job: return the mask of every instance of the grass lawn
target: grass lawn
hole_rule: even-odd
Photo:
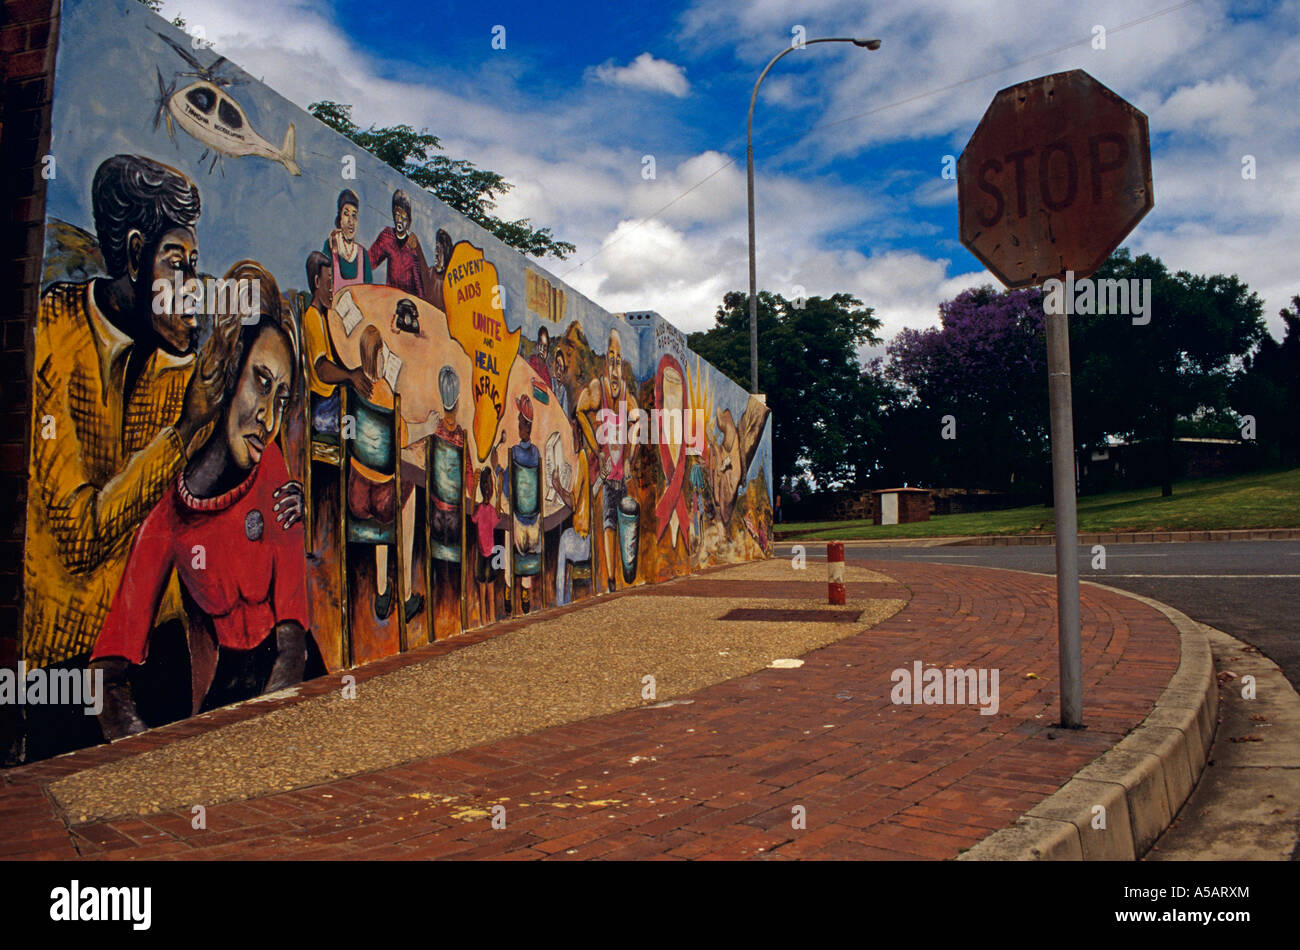
[[[1199,479],[1175,483],[1172,497],[1161,498],[1159,486],[1080,498],[1077,505],[1080,532],[1165,531],[1300,527],[1300,469],[1215,479]],[[934,517],[930,521],[904,525],[878,526],[864,520],[791,523],[775,526],[778,539],[875,539],[1046,533],[1054,531],[1053,508],[1040,505],[1005,510]]]

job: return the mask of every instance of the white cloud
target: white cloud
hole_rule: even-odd
[[[902,327],[934,325],[939,301],[993,277],[982,271],[948,277],[951,250],[917,253],[907,244],[945,231],[916,215],[951,202],[955,237],[955,188],[939,176],[943,154],[958,154],[996,91],[1019,80],[1067,68],[1084,68],[1147,113],[1151,122],[1156,207],[1126,243],[1179,269],[1238,274],[1265,298],[1269,315],[1295,295],[1293,222],[1300,214],[1300,171],[1293,160],[1300,140],[1293,104],[1300,95],[1300,39],[1279,25],[1300,21],[1298,0],[1283,0],[1264,21],[1228,18],[1226,0],[1209,0],[1123,31],[1114,27],[1157,9],[1127,0],[1098,0],[1082,11],[1068,0],[994,8],[985,0],[883,0],[865,9],[858,0],[812,0],[799,10],[809,36],[866,34],[883,37],[880,52],[826,45],[790,54],[767,80],[755,120],[759,285],[790,295],[798,284],[809,294],[852,293],[877,309],[886,339]],[[644,52],[624,67],[612,62],[587,70],[588,81],[539,101],[514,74],[410,70],[393,80],[395,63],[377,61],[307,0],[172,0],[166,12],[203,26],[219,50],[301,106],[325,97],[352,103],[362,121],[431,127],[451,154],[498,171],[517,186],[498,208],[503,217],[530,217],[580,248],[571,261],[543,263],[607,309],[656,309],[688,331],[708,327],[724,292],[747,286],[743,120],[732,139],[667,154],[664,142],[691,141],[689,128],[668,110],[654,132],[600,82],[660,92],[646,107],[687,110],[697,102],[682,66]],[[729,52],[751,83],[766,60],[790,41],[789,4],[773,1],[698,0],[680,19],[678,59]],[[909,168],[887,160],[850,182],[826,169],[871,159],[883,145],[932,139],[933,155],[914,150]],[[1096,22],[1108,26],[1107,50],[1093,50],[1087,42]],[[642,155],[656,154],[657,179],[642,179]],[[1255,156],[1258,179],[1241,179],[1241,157]],[[1077,39],[1085,43],[1038,58]],[[644,220],[673,200],[655,221]]]
[[[593,76],[601,82],[666,93],[679,98],[685,97],[690,91],[684,68],[669,61],[654,58],[649,52],[642,52],[628,66],[615,66],[612,61],[596,67],[591,71]]]
[[[1223,135],[1250,131],[1254,124],[1250,110],[1255,104],[1255,95],[1249,85],[1238,77],[1231,76],[1216,80],[1207,80],[1175,90],[1150,118],[1157,128]]]

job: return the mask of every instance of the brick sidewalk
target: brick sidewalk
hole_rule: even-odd
[[[148,745],[102,747],[0,773],[0,858],[392,859],[397,858],[950,858],[1030,809],[1144,718],[1178,664],[1178,634],[1161,614],[1127,597],[1083,587],[1085,731],[1054,730],[1057,711],[1054,579],[990,569],[891,563],[863,564],[896,578],[899,584],[850,584],[848,597],[910,597],[908,607],[878,626],[808,655],[798,670],[771,669],[714,686],[662,707],[643,707],[322,785],[207,808],[207,830],[192,830],[189,810],[82,825],[67,824],[43,786],[62,775],[260,713],[247,707],[153,731]],[[1001,700],[998,715],[981,716],[977,706],[891,705],[889,672],[919,660],[937,666],[1000,668]],[[729,582],[724,572],[689,585],[702,597],[792,597],[825,598],[823,581]],[[792,829],[793,808],[806,810],[806,829]],[[496,805],[504,806],[505,829],[491,827]],[[303,692],[337,688],[331,680]]]

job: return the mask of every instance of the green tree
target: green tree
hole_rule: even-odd
[[[758,297],[759,349],[759,385],[773,414],[773,473],[778,483],[791,488],[798,478],[811,476],[820,487],[863,482],[874,462],[879,423],[873,410],[874,390],[864,376],[856,353],[860,347],[879,343],[880,320],[854,296],[843,293],[794,301],[763,290]],[[749,378],[749,335],[748,294],[737,291],[727,293],[715,316],[715,327],[688,335],[689,346],[739,385],[746,386]]]
[[[1231,389],[1243,359],[1266,335],[1260,299],[1236,275],[1198,275],[1185,271],[1171,272],[1160,260],[1145,254],[1133,259],[1127,248],[1118,249],[1093,276],[1095,280],[1109,279],[1150,281],[1149,323],[1134,325],[1129,314],[1074,314],[1070,318],[1076,444],[1097,446],[1109,435],[1151,444],[1159,449],[1158,476],[1164,497],[1172,494],[1172,483],[1177,474],[1176,439],[1179,419],[1228,410]]]
[[[162,0],[137,0],[142,4],[155,13],[161,15]],[[183,29],[186,25],[186,21],[179,15],[170,20],[172,25]]]
[[[1300,464],[1300,416],[1296,413],[1300,402],[1300,294],[1291,299],[1291,307],[1280,310],[1285,329],[1283,341],[1279,342],[1269,334],[1263,334],[1256,350],[1244,362],[1243,371],[1233,383],[1232,404],[1237,413],[1254,417],[1257,438],[1269,462],[1289,466]]]
[[[418,131],[408,125],[360,128],[353,119],[351,106],[327,100],[309,104],[311,114],[449,205],[494,234],[506,244],[534,257],[552,256],[564,260],[577,249],[573,244],[555,239],[549,228],[533,228],[528,218],[506,221],[493,214],[498,199],[514,187],[497,173],[477,167],[471,162],[436,153],[442,148],[439,139],[426,129]]]
[[[1003,489],[1035,483],[1041,476],[1047,442],[1048,411],[1043,316],[1040,293],[1037,289],[1004,291],[988,285],[964,291],[939,305],[940,327],[902,330],[889,344],[882,376],[897,383],[905,396],[895,402],[886,424],[891,454],[885,468],[896,480],[950,486]]]

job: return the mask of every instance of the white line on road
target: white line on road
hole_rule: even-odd
[[[1119,574],[1107,572],[1088,573],[1088,577],[1102,578],[1107,577],[1132,578],[1173,578],[1206,579],[1272,578],[1300,578],[1300,574],[1175,574],[1127,573]]]

